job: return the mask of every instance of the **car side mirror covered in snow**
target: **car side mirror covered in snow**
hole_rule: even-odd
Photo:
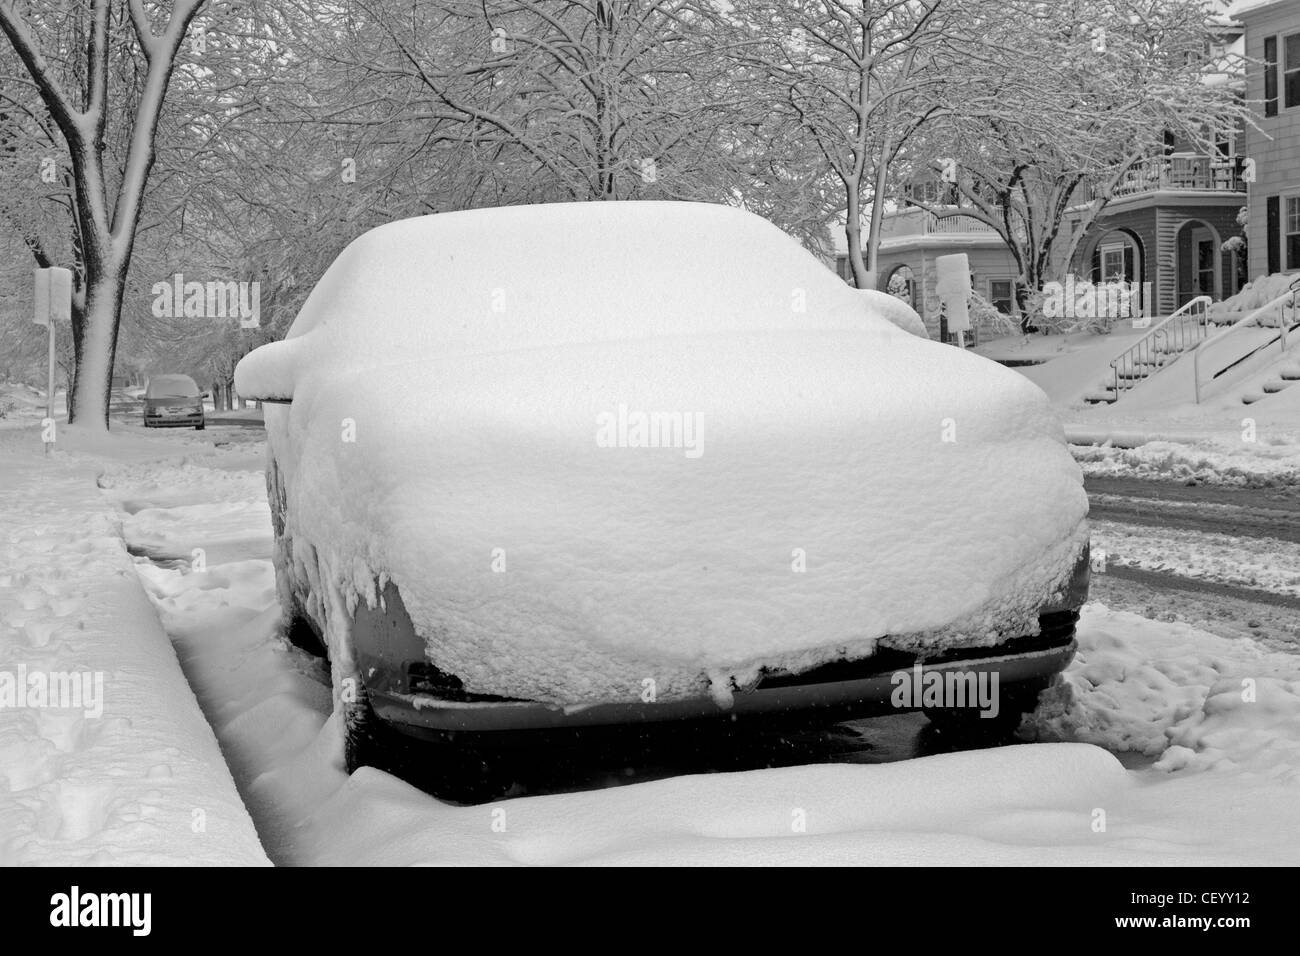
[[[244,356],[235,369],[234,382],[235,391],[243,398],[266,403],[286,404],[292,402],[295,366],[300,359],[302,338],[292,338],[263,345]]]
[[[865,300],[864,306],[875,315],[886,320],[905,331],[924,339],[929,339],[929,333],[917,312],[896,296],[874,290],[853,290]]]

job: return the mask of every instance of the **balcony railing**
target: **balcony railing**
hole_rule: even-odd
[[[1144,160],[1130,168],[1115,186],[1112,196],[1116,199],[1159,191],[1216,192],[1240,193],[1246,191],[1236,159],[1220,159],[1202,155],[1171,155]],[[1087,186],[1080,190],[1082,202],[1090,201],[1096,196],[1095,187]]]
[[[996,234],[995,230],[985,223],[966,215],[939,217],[928,211],[913,207],[886,214],[884,219],[882,236],[885,240],[927,235],[941,235]]]
[[[950,217],[941,217],[927,213],[926,220],[926,231],[931,234],[974,233],[982,233],[993,234],[997,231],[986,223],[968,216],[962,215]]]

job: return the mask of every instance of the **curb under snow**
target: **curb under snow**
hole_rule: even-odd
[[[0,673],[51,676],[56,673],[102,676],[102,715],[84,707],[52,707],[27,694],[16,706],[0,708],[0,865],[265,865],[269,863],[212,731],[202,713],[119,534],[117,518],[95,489],[95,471],[84,459],[42,458],[27,429],[0,433],[0,509],[7,517],[0,539]]]

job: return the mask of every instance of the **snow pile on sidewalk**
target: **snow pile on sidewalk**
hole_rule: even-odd
[[[1254,487],[1283,487],[1300,485],[1300,426],[1295,435],[1280,433],[1264,436],[1253,442],[1242,442],[1239,435],[1222,434],[1183,442],[1153,440],[1130,448],[1113,444],[1095,445],[1072,445],[1071,450],[1087,477],[1132,477]]]
[[[44,459],[38,429],[0,430],[0,594],[0,864],[83,865],[93,864],[248,865],[268,862],[211,732],[203,719],[152,608],[141,589],[111,512],[95,489],[95,466],[88,458],[61,450],[76,442],[76,431],[64,428],[57,453]],[[120,448],[133,457],[144,450],[138,441],[125,439]],[[109,447],[113,441],[100,437],[96,447]]]
[[[44,390],[20,383],[0,383],[0,427],[12,427],[16,425],[28,425],[34,420],[40,420],[46,413],[46,396]],[[62,410],[64,400],[61,393],[56,393],[55,410]]]
[[[1091,603],[1082,614],[1078,655],[1061,684],[1045,694],[1031,723],[1038,739],[1084,741],[1118,752],[1130,751],[1160,758],[1155,769],[1167,772],[1189,769],[1255,773],[1279,783],[1300,786],[1300,655],[1270,651],[1254,641],[1222,638],[1185,624],[1154,622],[1128,612],[1115,612]],[[1294,823],[1300,822],[1300,792],[1293,790]]]

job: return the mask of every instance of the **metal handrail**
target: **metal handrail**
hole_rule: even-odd
[[[1206,347],[1198,349],[1194,357],[1194,377],[1195,401],[1198,405],[1201,401],[1202,384],[1201,379],[1201,356],[1207,352],[1209,346],[1227,336],[1238,329],[1253,323],[1261,316],[1277,307],[1279,311],[1279,336],[1259,347],[1264,348],[1276,341],[1280,340],[1282,353],[1288,350],[1287,335],[1290,325],[1295,322],[1294,313],[1289,320],[1284,313],[1286,309],[1295,309],[1297,295],[1300,291],[1300,277],[1291,283],[1289,291],[1252,311],[1202,344]]]
[[[1202,328],[1208,323],[1209,307],[1213,301],[1210,296],[1202,295],[1194,298],[1150,329],[1145,335],[1110,362],[1113,379],[1113,390],[1117,401],[1121,393],[1121,368],[1131,373],[1138,365],[1150,365],[1155,354],[1162,354],[1154,347],[1158,337],[1164,347],[1163,355],[1173,351],[1182,352],[1191,344],[1199,344],[1199,339],[1193,342],[1192,327]],[[1124,388],[1132,388],[1139,380],[1127,375]],[[1198,304],[1201,308],[1200,316],[1193,318],[1191,312]]]

